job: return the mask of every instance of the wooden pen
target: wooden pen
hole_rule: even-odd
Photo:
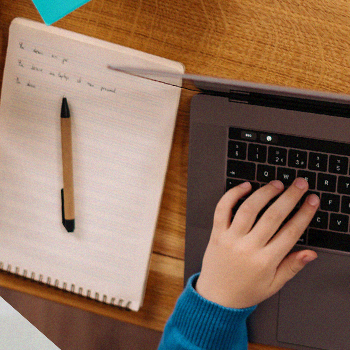
[[[61,137],[62,153],[63,175],[63,188],[61,192],[62,204],[62,222],[64,226],[68,232],[73,232],[75,228],[75,214],[74,195],[73,172],[72,138],[71,127],[71,122],[70,113],[67,100],[65,97],[63,97],[61,109]]]

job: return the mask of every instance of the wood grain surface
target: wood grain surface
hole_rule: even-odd
[[[255,82],[343,93],[350,93],[350,3],[344,0],[308,0],[162,0],[93,0],[54,24],[56,26],[182,62],[188,73],[202,74]],[[183,287],[186,194],[189,127],[189,108],[192,91],[183,91],[180,104],[169,166],[157,228],[144,307],[137,313],[129,312],[57,290],[53,288],[10,275],[5,272],[0,274],[0,285],[117,319],[161,331]],[[19,16],[42,21],[31,0],[0,0],[0,77],[3,73],[8,35],[8,28],[12,19]],[[270,350],[274,348],[251,344],[249,350]]]

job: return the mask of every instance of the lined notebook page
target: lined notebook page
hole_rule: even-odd
[[[103,301],[138,310],[142,303],[149,262],[180,95],[178,88],[106,69],[108,65],[144,67],[148,69],[160,69],[183,73],[183,66],[175,62],[24,19],[15,19],[10,28],[10,35],[1,96],[0,127],[0,268]],[[75,231],[69,234],[62,225],[61,200],[60,192],[63,187],[60,124],[60,111],[63,95],[67,98],[71,114],[72,130],[75,203]]]

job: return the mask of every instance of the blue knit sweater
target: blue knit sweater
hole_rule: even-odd
[[[190,278],[183,292],[179,298],[173,313],[166,324],[164,331],[158,350],[232,350],[240,350],[247,349],[248,340],[247,335],[246,320],[255,308],[237,309],[227,308],[207,300],[199,295],[194,288],[199,275],[198,273]]]

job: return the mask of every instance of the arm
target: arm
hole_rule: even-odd
[[[239,350],[247,348],[247,340],[246,319],[256,307],[237,309],[227,308],[205,299],[194,289],[198,278],[198,274],[193,276],[189,279],[184,291],[179,298],[173,313],[166,325],[160,345],[158,350],[193,350],[212,349],[219,350],[223,349],[227,350],[232,349]]]
[[[193,349],[198,350],[215,348],[216,350],[225,349],[247,349],[247,341],[245,321],[256,305],[274,294],[309,262],[318,257],[314,251],[304,250],[288,254],[305,230],[318,208],[319,200],[315,195],[308,196],[303,204],[293,217],[281,227],[285,220],[308,189],[307,181],[299,178],[268,208],[256,223],[257,216],[268,203],[283,191],[283,184],[279,181],[273,181],[250,195],[239,208],[231,223],[232,209],[240,199],[250,192],[252,186],[248,183],[244,183],[226,192],[219,202],[215,210],[213,227],[210,240],[204,256],[201,274],[192,278],[180,297],[173,314],[167,323],[159,350],[168,349]]]

